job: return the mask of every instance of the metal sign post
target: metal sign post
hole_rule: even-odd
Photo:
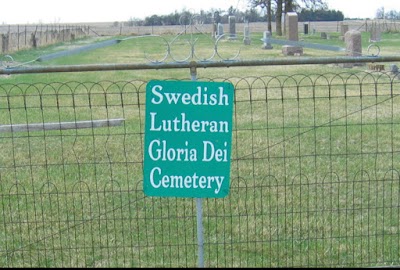
[[[196,198],[197,221],[197,230],[198,250],[198,267],[203,269],[204,265],[204,243],[203,228],[202,209],[202,198]]]
[[[196,206],[197,216],[196,214],[197,220],[197,230],[198,250],[198,267],[200,268],[204,268],[204,239],[203,228],[202,207],[202,198],[196,198]],[[195,66],[191,66],[190,70],[191,76],[191,80],[193,81],[197,81],[197,70]]]

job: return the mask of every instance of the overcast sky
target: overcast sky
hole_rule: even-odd
[[[108,1],[94,0],[70,0],[66,1],[54,0],[1,0],[0,7],[0,24],[54,23],[93,22],[102,22],[127,21],[132,18],[144,19],[147,16],[156,15],[166,15],[177,11],[188,10],[193,12],[197,12],[201,10],[208,11],[212,9],[221,10],[228,10],[229,6],[242,10],[248,8],[248,0],[144,0],[112,0]],[[378,8],[384,7],[385,11],[394,10],[400,12],[400,0],[325,0],[328,4],[329,8],[342,11],[346,17],[369,18],[374,18]]]

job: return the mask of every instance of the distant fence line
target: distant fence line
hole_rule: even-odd
[[[69,25],[35,25],[27,26],[29,25],[22,26],[18,25],[12,26],[0,26],[0,53],[8,53],[15,52],[20,50],[41,47],[62,42],[69,41],[86,36],[89,32],[89,27],[85,26]]]
[[[331,33],[332,32],[340,32],[341,28],[341,24],[345,24],[349,26],[349,30],[357,30],[363,32],[370,32],[372,27],[376,27],[378,25],[383,32],[389,31],[394,32],[400,31],[400,21],[388,20],[347,20],[343,21],[320,21],[316,22],[312,21],[298,22],[299,34],[307,23],[311,33],[314,32],[318,33],[323,32]],[[126,22],[104,22],[100,23],[89,23],[91,34],[95,33],[99,35],[138,35],[153,34],[157,35],[166,34],[176,34],[181,32],[185,29],[185,25],[173,25],[151,26],[145,26],[131,25]],[[250,32],[262,32],[267,31],[267,22],[250,22],[252,23],[236,22],[236,31],[240,33],[244,31],[244,26],[249,26]],[[212,24],[196,25],[196,27],[204,33],[210,33],[214,30]],[[276,28],[275,22],[272,22],[272,31],[275,32]],[[226,32],[230,29],[228,24],[223,24]]]
[[[0,25],[0,53],[10,53],[24,49],[35,48],[62,42],[69,41],[86,36],[104,36],[127,35],[146,35],[151,34],[155,35],[170,34],[176,34],[184,32],[190,26],[180,25],[144,26],[131,25],[126,22],[101,22],[97,23],[89,23],[84,26],[75,24],[65,25],[54,24],[52,25]],[[363,32],[370,32],[372,28],[378,28],[383,32],[400,32],[400,21],[388,20],[344,20],[346,21],[304,22],[298,22],[299,32],[300,34],[306,23],[311,34],[323,32],[329,33],[341,31],[341,24],[347,24],[349,30],[357,30]],[[262,32],[267,31],[267,22],[241,23],[236,23],[236,28],[238,33],[244,32],[244,26],[249,26],[250,32]],[[210,33],[214,30],[212,24],[205,24],[203,25],[196,25],[197,30],[203,33]],[[274,21],[272,27],[273,33],[277,29]],[[227,30],[228,25],[224,26]]]

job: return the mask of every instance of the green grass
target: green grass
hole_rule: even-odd
[[[342,267],[399,265],[400,231],[400,168],[399,81],[388,74],[365,72],[366,66],[345,69],[330,65],[304,66],[198,69],[198,79],[221,81],[226,79],[235,85],[234,124],[231,167],[231,191],[225,199],[203,199],[205,265],[209,267]],[[93,129],[0,133],[0,267],[197,267],[196,202],[192,199],[145,197],[142,190],[145,85],[149,79],[190,79],[189,70],[147,70],[135,71],[86,72],[0,76],[0,124],[36,123],[114,118],[125,118],[124,124],[119,127]],[[163,41],[155,37],[129,39],[113,46],[36,64],[49,65],[144,62],[164,56],[159,50]],[[277,45],[270,51],[262,50],[256,42],[263,35],[255,33],[253,47],[245,47],[225,40],[220,46],[222,56],[228,58],[241,49],[240,59],[256,59],[282,56]],[[59,50],[58,45],[46,48],[18,53],[12,56],[22,62]],[[398,34],[383,34],[381,45],[382,53],[395,53]],[[196,51],[206,59],[209,52],[209,37],[198,34]],[[172,50],[178,59],[184,59],[188,52],[188,43],[178,38]],[[305,57],[326,56],[326,52],[305,49]],[[303,39],[332,45],[332,40],[323,41],[311,36]],[[363,48],[368,47],[367,36],[363,35]],[[172,40],[174,36],[165,36],[165,40]],[[76,44],[61,44],[63,48]],[[86,39],[77,44],[87,44]]]

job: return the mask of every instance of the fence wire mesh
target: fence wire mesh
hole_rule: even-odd
[[[230,194],[223,199],[204,199],[203,212],[205,267],[354,267],[399,265],[400,235],[400,112],[400,82],[393,74],[378,72],[309,75],[267,76],[223,79],[235,85],[234,125],[232,145]],[[146,81],[82,82],[11,84],[0,84],[0,210],[0,267],[195,267],[197,263],[196,204],[193,199],[148,197],[143,195],[143,149]]]

